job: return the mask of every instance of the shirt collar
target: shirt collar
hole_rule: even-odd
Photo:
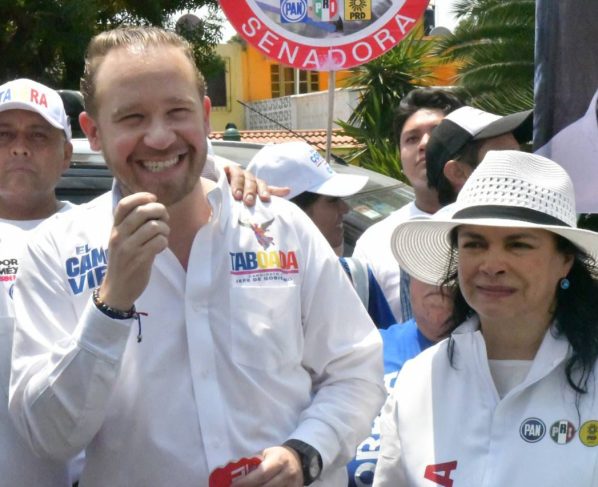
[[[215,172],[217,176],[216,186],[207,193],[207,198],[212,210],[212,215],[211,219],[215,224],[217,221],[220,232],[223,232],[230,216],[231,204],[231,198],[226,198],[222,196],[231,193],[225,171],[219,168],[215,168]],[[118,203],[123,197],[120,186],[115,178],[112,184],[112,208],[114,212]]]

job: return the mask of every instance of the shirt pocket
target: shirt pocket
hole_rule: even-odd
[[[231,287],[231,330],[232,356],[235,363],[253,368],[266,370],[279,368],[289,364],[301,362],[303,346],[303,331],[300,308],[300,293],[298,288],[294,285],[275,287]]]

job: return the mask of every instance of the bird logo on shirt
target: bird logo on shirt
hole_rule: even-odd
[[[261,224],[253,223],[250,221],[246,221],[239,219],[239,225],[250,228],[253,232],[260,246],[265,250],[267,250],[269,246],[274,244],[274,239],[266,234],[268,227],[274,222],[274,218],[271,219]]]

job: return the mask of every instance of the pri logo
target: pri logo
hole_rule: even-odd
[[[266,235],[267,230],[269,226],[274,222],[274,218],[261,224],[253,223],[250,221],[246,221],[239,219],[239,224],[252,230],[260,246],[266,251],[270,245],[274,244],[274,240],[273,237]]]
[[[281,20],[282,23],[296,23],[304,21],[306,17],[307,11],[307,0],[282,0],[280,8]]]
[[[550,436],[553,441],[559,445],[563,445],[568,443],[574,438],[576,431],[575,426],[570,422],[566,420],[561,420],[556,422],[551,426],[550,431]]]
[[[313,5],[311,9],[313,16],[314,20],[319,21],[325,22],[334,21],[338,19],[339,15],[338,0],[313,0]]]
[[[535,443],[541,440],[544,436],[546,432],[546,427],[543,421],[537,418],[528,418],[523,421],[520,427],[519,431],[521,436],[523,440],[529,443]]]

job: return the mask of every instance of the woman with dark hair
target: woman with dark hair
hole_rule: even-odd
[[[490,151],[458,194],[457,202],[429,219],[403,222],[393,233],[392,247],[399,264],[421,281],[452,286],[455,292],[455,305],[450,337],[422,353],[404,366],[381,415],[381,450],[374,479],[374,486],[519,486],[542,485],[588,487],[598,485],[598,456],[592,447],[598,446],[598,378],[594,372],[598,353],[598,316],[594,308],[598,295],[598,274],[594,263],[598,252],[598,234],[577,228],[573,186],[567,173],[556,163],[540,156],[514,151]]]

